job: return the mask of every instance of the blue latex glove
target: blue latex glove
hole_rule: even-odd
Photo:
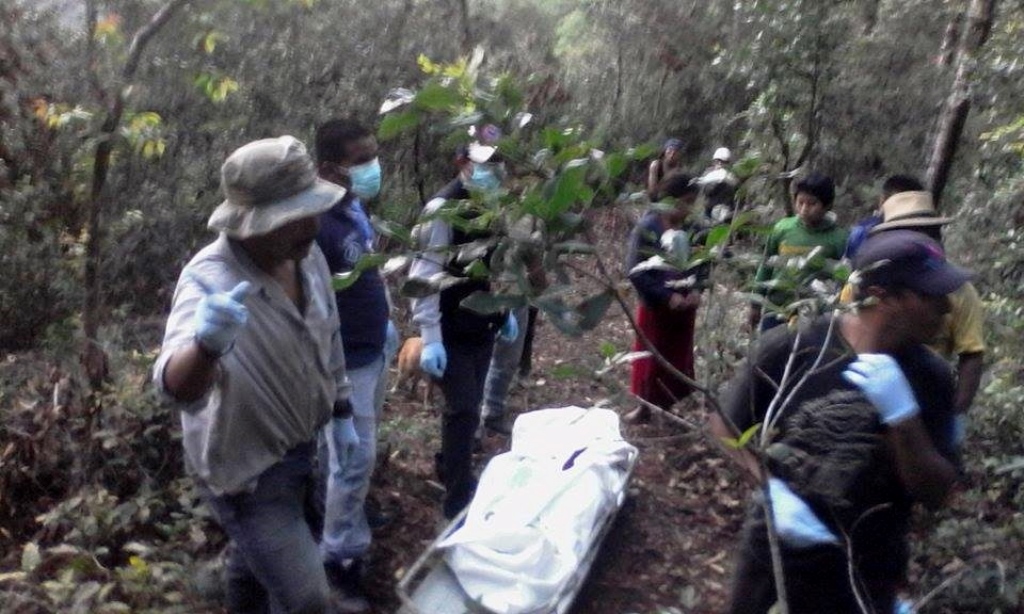
[[[420,367],[422,371],[436,378],[442,378],[447,364],[447,355],[444,347],[441,342],[433,342],[425,345],[422,350],[420,358]]]
[[[213,292],[206,295],[200,300],[194,317],[195,327],[195,337],[204,349],[211,353],[219,356],[225,354],[232,348],[239,332],[248,320],[248,312],[244,302],[252,290],[250,281],[242,281],[229,292]]]
[[[511,343],[515,341],[518,336],[519,331],[518,322],[514,314],[510,312],[506,320],[498,332],[498,339],[505,343]]]
[[[914,614],[913,604],[905,599],[897,598],[894,605],[894,614]]]
[[[958,448],[961,447],[965,439],[967,425],[968,423],[968,419],[966,415],[962,413],[955,415],[953,427],[953,442]]]
[[[768,482],[776,531],[782,541],[790,547],[801,548],[824,544],[835,544],[840,542],[835,535],[824,525],[805,502],[788,487],[782,480],[772,477]]]
[[[393,321],[388,320],[387,324],[384,348],[385,363],[390,364],[391,360],[396,354],[399,348],[400,343],[400,339],[398,331]]]
[[[865,395],[878,411],[882,422],[888,425],[894,425],[918,415],[919,408],[910,385],[897,362],[890,355],[863,353],[842,373],[846,379],[860,388]]]
[[[355,428],[353,419],[350,415],[349,417],[336,419],[334,421],[334,426],[338,440],[345,446],[357,446],[360,442],[360,438]]]

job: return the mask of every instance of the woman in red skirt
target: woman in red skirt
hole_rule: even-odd
[[[691,250],[702,228],[686,221],[701,188],[690,176],[683,173],[675,173],[665,178],[659,187],[661,199],[646,212],[632,232],[627,263],[630,278],[639,296],[637,318],[640,331],[669,363],[692,380],[694,376],[694,333],[697,309],[701,301],[700,289],[707,276],[706,267],[689,267]],[[691,392],[691,387],[656,361],[652,356],[634,361],[632,365],[631,392],[652,405],[667,410]],[[647,422],[651,415],[650,407],[641,405],[625,417],[628,422]],[[634,344],[634,351],[649,350],[639,335]]]

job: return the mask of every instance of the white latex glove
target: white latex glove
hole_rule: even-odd
[[[768,482],[775,528],[779,537],[786,545],[796,548],[803,548],[825,544],[836,544],[840,542],[835,536],[814,513],[809,506],[780,479],[772,477]]]
[[[919,413],[919,408],[909,383],[895,359],[888,355],[867,353],[858,355],[857,359],[842,373],[846,379],[860,388],[865,395],[878,411],[882,422],[889,425],[894,425],[911,418]]]

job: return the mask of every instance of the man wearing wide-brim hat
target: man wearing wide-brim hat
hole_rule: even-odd
[[[957,384],[954,403],[958,417],[958,437],[962,440],[966,414],[978,389],[982,373],[985,348],[983,334],[984,308],[974,284],[968,283],[949,296],[951,308],[938,335],[929,345],[940,354],[948,358],[957,355]],[[923,233],[936,240],[941,240],[941,228],[952,222],[952,218],[939,215],[934,206],[931,193],[927,191],[898,192],[885,200],[881,206],[882,222],[870,230],[871,237],[892,230],[911,230]]]
[[[325,257],[314,244],[319,217],[345,194],[344,188],[320,179],[303,143],[290,136],[254,141],[233,152],[222,166],[221,183],[226,199],[213,213],[207,225],[221,234],[187,263],[178,280],[160,354],[153,369],[156,388],[180,410],[186,464],[204,498],[232,542],[226,572],[228,609],[232,612],[269,611],[324,612],[330,595],[317,544],[304,518],[304,500],[313,471],[316,434],[329,418],[352,415],[337,310]]]

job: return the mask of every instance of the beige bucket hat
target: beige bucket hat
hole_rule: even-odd
[[[873,234],[883,231],[901,228],[911,229],[926,226],[936,226],[949,224],[954,219],[947,217],[939,216],[935,209],[931,193],[927,191],[909,191],[896,193],[883,202],[881,206],[883,221],[870,230],[869,234]]]
[[[302,142],[290,135],[250,142],[234,151],[221,167],[221,187],[226,199],[213,211],[207,226],[237,240],[266,234],[295,220],[323,213],[344,196],[346,189],[317,177],[315,165]]]

